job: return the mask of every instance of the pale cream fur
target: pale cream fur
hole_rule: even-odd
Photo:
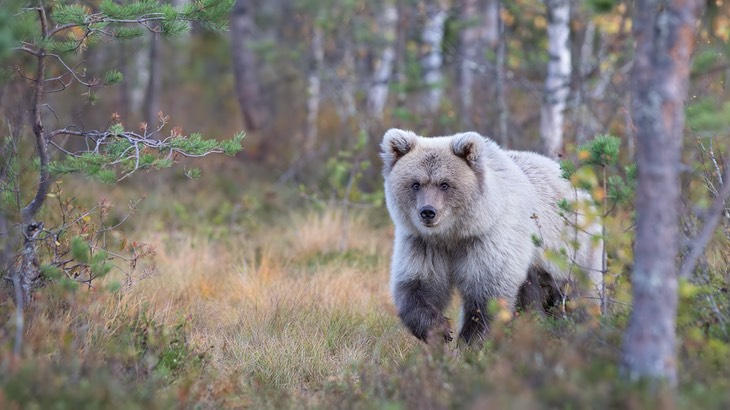
[[[597,304],[602,282],[601,268],[602,253],[600,241],[591,240],[591,236],[600,234],[600,224],[594,223],[583,231],[566,226],[565,218],[558,214],[558,200],[565,198],[571,201],[588,198],[585,193],[576,191],[561,175],[559,164],[537,153],[502,150],[495,142],[476,133],[465,133],[444,137],[423,138],[410,131],[391,129],[384,136],[382,146],[384,168],[386,204],[395,226],[395,239],[391,273],[391,288],[397,308],[406,306],[406,296],[399,294],[399,284],[417,279],[432,284],[434,304],[440,310],[450,296],[441,294],[456,288],[465,299],[481,301],[502,298],[513,308],[520,288],[525,281],[529,269],[534,267],[546,270],[558,284],[571,280],[571,273],[550,263],[545,256],[545,250],[566,250],[575,273],[581,267],[592,283],[585,294]],[[449,185],[439,202],[437,226],[424,226],[419,217],[419,205],[413,191],[416,182],[425,187]],[[567,241],[576,238],[580,246],[575,250]],[[535,246],[533,235],[541,239],[542,247]],[[578,225],[583,225],[583,217],[579,215]],[[567,215],[571,221],[576,217]]]

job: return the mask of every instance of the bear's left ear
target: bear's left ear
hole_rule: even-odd
[[[381,156],[383,160],[383,172],[386,176],[390,172],[397,161],[413,149],[416,143],[418,136],[411,131],[407,131],[394,128],[387,131],[384,135],[381,147]]]
[[[482,136],[474,132],[469,132],[467,133],[458,134],[453,137],[451,145],[452,150],[455,155],[465,160],[469,166],[475,169],[480,168],[480,160],[486,147],[486,141]]]

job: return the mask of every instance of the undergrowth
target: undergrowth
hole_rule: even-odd
[[[496,322],[488,342],[480,349],[466,350],[454,344],[430,349],[411,336],[399,323],[388,289],[388,270],[393,232],[382,207],[343,214],[338,206],[317,211],[285,210],[288,198],[261,193],[241,194],[218,191],[204,203],[231,204],[220,207],[195,206],[207,191],[194,185],[186,194],[150,190],[125,233],[155,246],[152,259],[139,262],[156,266],[155,274],[118,290],[105,286],[69,288],[51,285],[36,293],[34,306],[27,312],[21,357],[13,357],[14,307],[11,299],[0,302],[0,408],[460,408],[657,408],[675,404],[680,408],[730,408],[729,345],[725,326],[714,317],[705,298],[708,289],[686,283],[681,290],[681,306],[678,319],[680,382],[677,392],[652,392],[626,383],[619,370],[620,346],[629,306],[615,305],[609,316],[587,321],[522,314],[510,321]],[[109,202],[123,203],[125,189],[109,192]],[[727,295],[712,288],[716,303],[726,310]],[[446,312],[456,326],[458,300]],[[99,284],[116,280],[114,269]],[[192,220],[209,220],[203,227]]]

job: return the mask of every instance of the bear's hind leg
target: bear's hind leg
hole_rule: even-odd
[[[528,271],[527,278],[520,288],[517,300],[517,310],[538,312],[540,314],[544,313],[555,314],[555,309],[560,307],[564,298],[563,291],[548,272],[541,268],[537,267],[531,267]]]
[[[442,339],[447,342],[452,340],[450,324],[447,318],[442,314],[450,299],[450,289],[442,289],[431,286],[421,280],[413,279],[398,283],[395,287],[395,299],[399,316],[404,325],[409,329],[414,336],[428,343]]]

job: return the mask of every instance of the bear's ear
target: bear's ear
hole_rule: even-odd
[[[480,168],[480,161],[486,147],[486,141],[482,136],[474,132],[469,132],[467,133],[458,134],[453,137],[451,146],[454,154],[459,157],[465,160],[469,166],[475,169]]]
[[[413,149],[418,138],[416,134],[412,132],[394,128],[387,131],[384,135],[381,147],[381,156],[383,160],[383,170],[384,174],[388,174],[390,172],[397,161]]]

